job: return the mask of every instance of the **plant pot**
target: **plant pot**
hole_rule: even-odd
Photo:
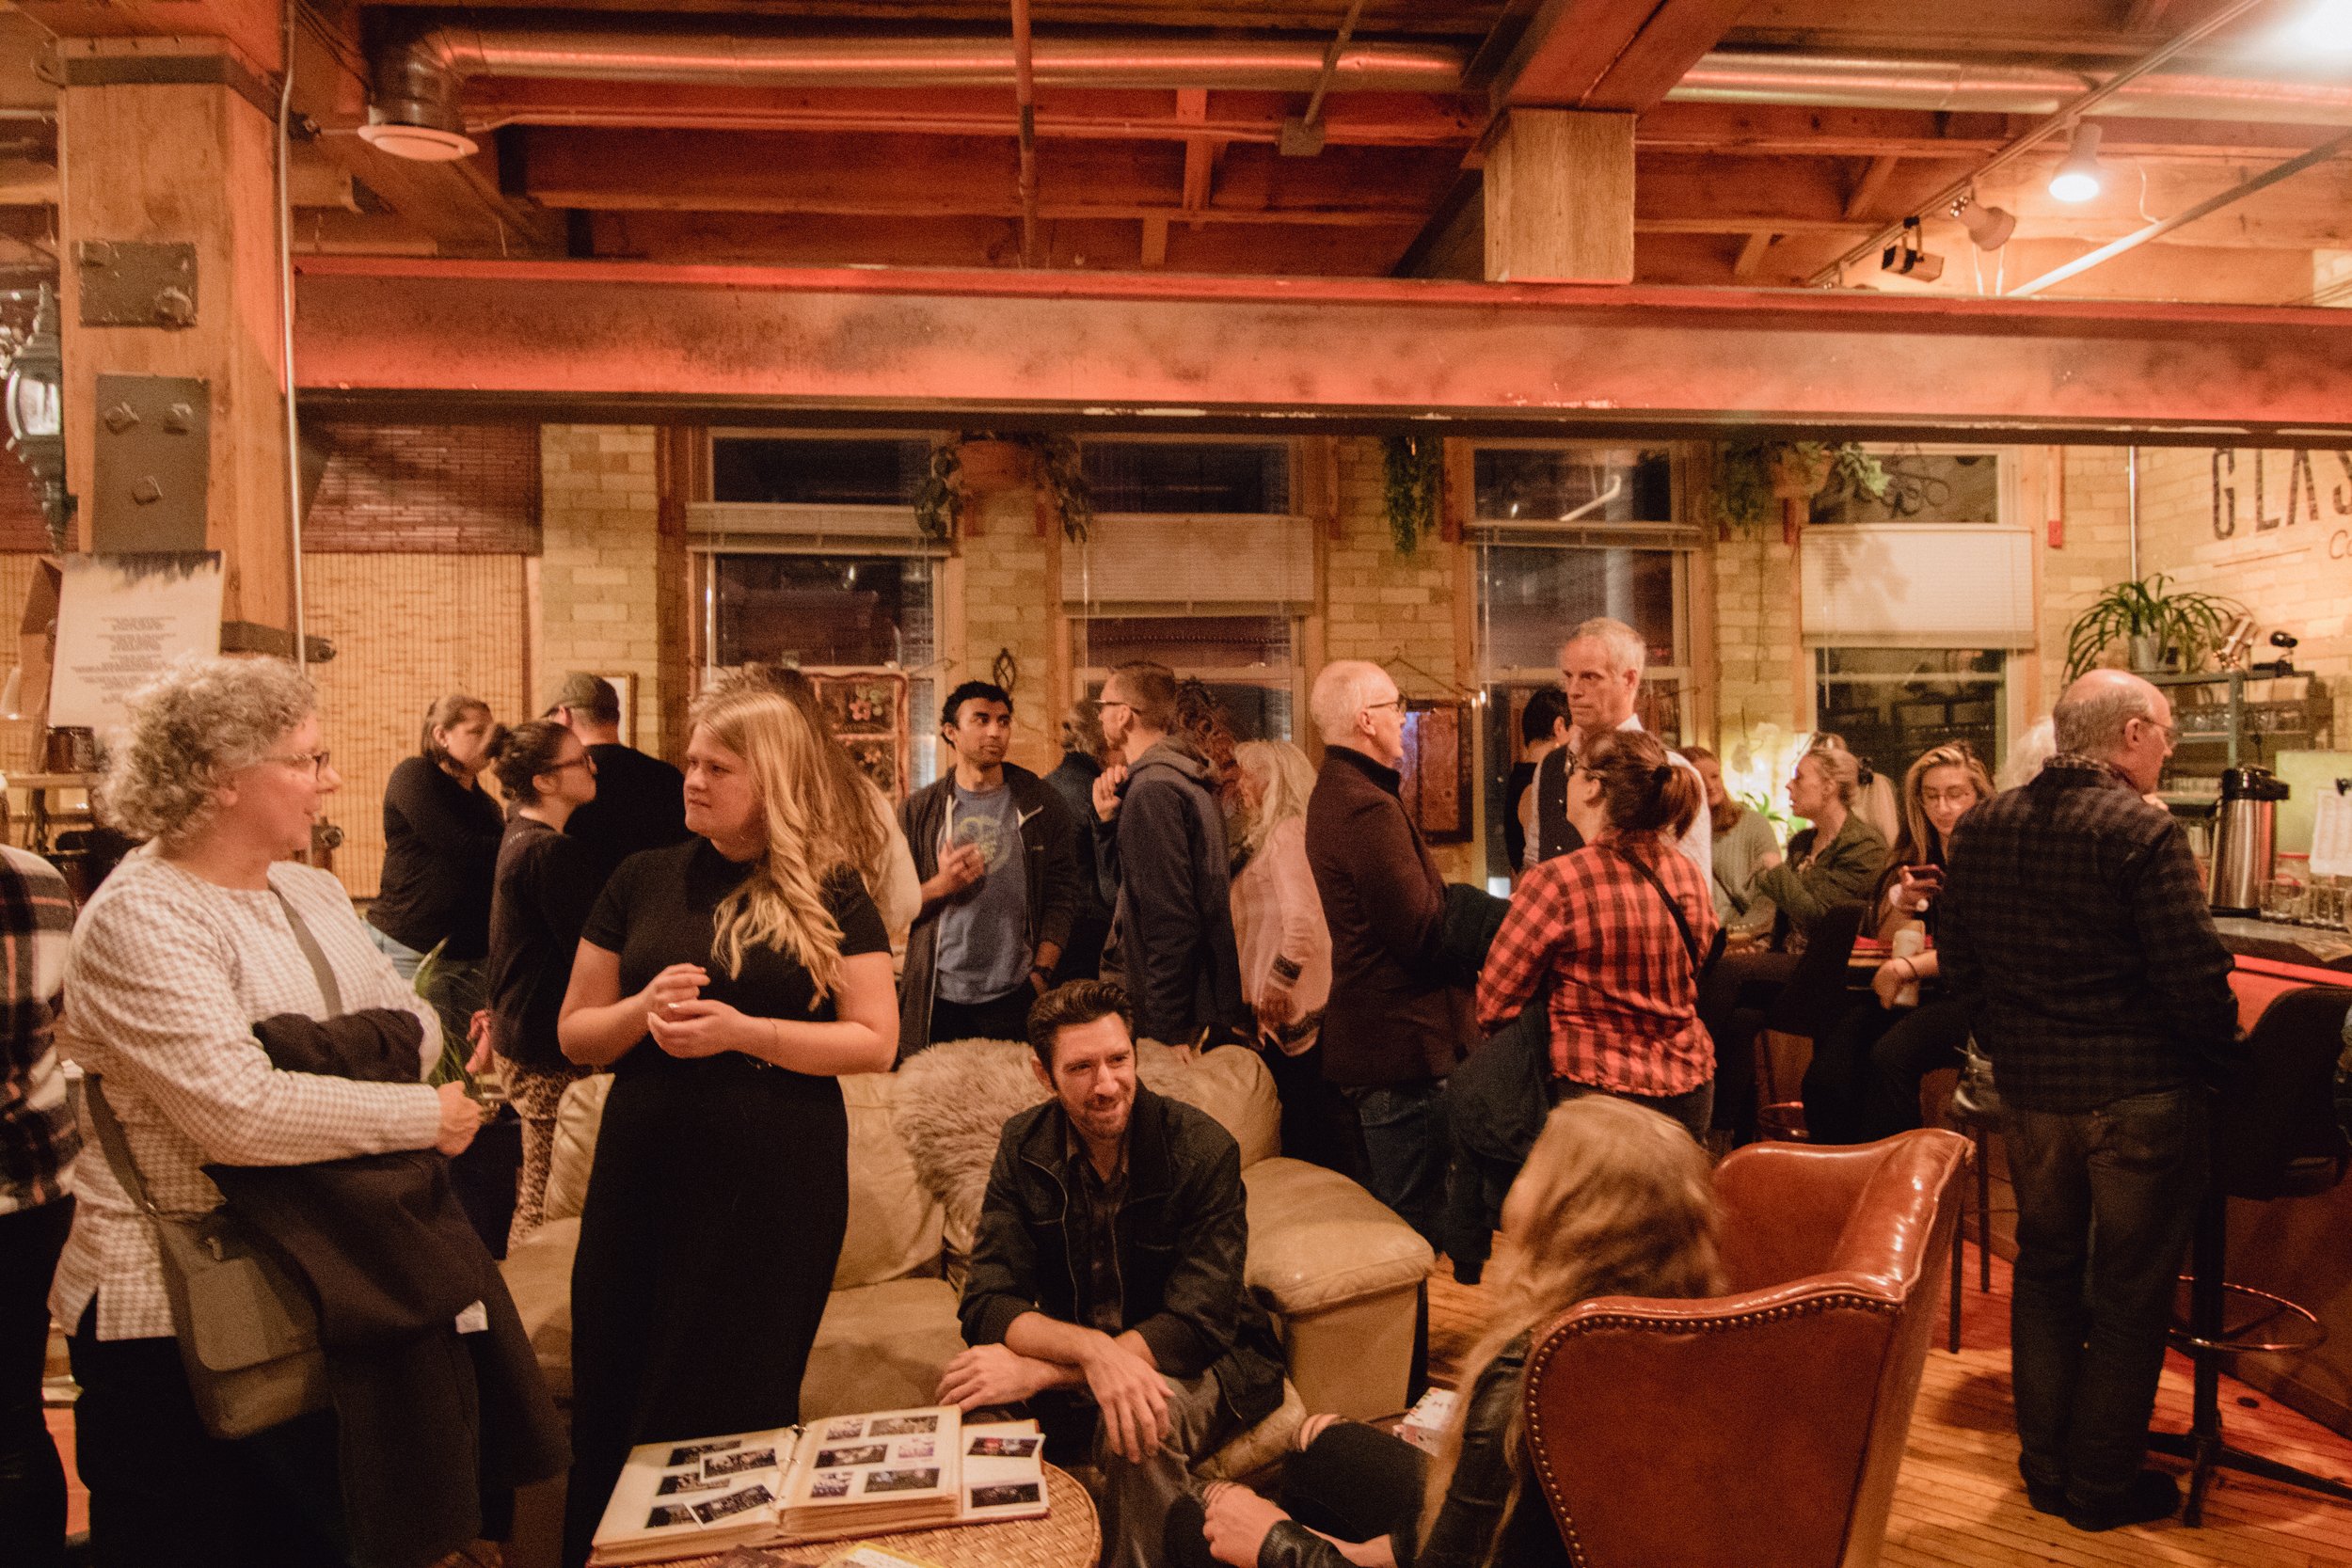
[[[2159,634],[2134,634],[2127,639],[2127,653],[2129,667],[2134,672],[2144,673],[2159,673],[2163,668],[2163,653],[2162,639]]]
[[[1772,492],[1776,498],[1786,500],[1808,500],[1820,492],[1826,482],[1834,455],[1826,450],[1814,454],[1785,448],[1772,452],[1769,466]]]
[[[961,442],[958,451],[960,485],[966,496],[981,496],[1024,488],[1034,483],[1028,450],[1015,442],[993,439],[981,439]]]

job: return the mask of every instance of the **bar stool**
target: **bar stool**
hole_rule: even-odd
[[[2233,1197],[2262,1201],[2323,1194],[2343,1180],[2352,1161],[2352,1145],[2335,1118],[2331,1093],[2352,989],[2312,986],[2282,993],[2267,1006],[2246,1039],[2247,1058],[2217,1101],[2213,1123],[2211,1180],[2199,1210],[2185,1285],[2191,1301],[2186,1327],[2175,1324],[2170,1338],[2194,1363],[2193,1419],[2189,1433],[2150,1432],[2150,1449],[2194,1462],[2184,1522],[2198,1526],[2215,1468],[2233,1469],[2351,1502],[2352,1485],[2234,1448],[2223,1436],[2218,1391],[2222,1357],[2233,1354],[2310,1350],[2324,1340],[2327,1330],[2311,1310],[2273,1293],[2226,1281],[2228,1202]],[[2229,1296],[2258,1304],[2258,1313],[2233,1329],[2226,1323]],[[2272,1325],[2283,1323],[2298,1327],[2285,1338]]]
[[[1994,1212],[1991,1196],[1989,1154],[1990,1136],[2001,1127],[2001,1106],[1991,1066],[1971,1038],[1963,1053],[1961,1076],[1946,1117],[1947,1124],[1969,1137],[1973,1146],[1975,1226],[1979,1254],[1979,1291],[1991,1291],[1991,1220]],[[1949,1289],[1948,1352],[1957,1354],[1961,1348],[1964,1258],[1969,1214],[1964,1209],[1954,1229]]]

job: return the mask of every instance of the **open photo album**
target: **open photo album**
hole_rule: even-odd
[[[638,1446],[630,1454],[594,1539],[591,1563],[604,1565],[644,1563],[721,1553],[736,1546],[820,1541],[1041,1515],[1047,1513],[1040,1433],[1034,1421],[966,1424],[953,1405],[825,1418],[800,1427]]]

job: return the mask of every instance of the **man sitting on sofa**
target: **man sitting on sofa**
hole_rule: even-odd
[[[986,1191],[960,1307],[966,1350],[946,1367],[937,1398],[967,1409],[1030,1402],[1057,1455],[1087,1452],[1104,1476],[1099,1499],[1110,1566],[1146,1568],[1158,1557],[1168,1506],[1191,1489],[1191,1465],[1276,1410],[1282,1397],[1281,1353],[1268,1318],[1243,1283],[1248,1230],[1237,1144],[1210,1116],[1144,1089],[1136,1081],[1132,1011],[1124,991],[1103,981],[1073,981],[1048,992],[1032,1007],[1026,1024],[1039,1075],[1055,1098],[1007,1121]]]

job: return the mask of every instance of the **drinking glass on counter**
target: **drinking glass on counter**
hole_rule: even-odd
[[[2302,919],[2306,909],[2307,888],[2302,879],[2289,876],[2274,876],[2266,885],[2264,897],[2263,915],[2265,920],[2280,924],[2296,924]]]

